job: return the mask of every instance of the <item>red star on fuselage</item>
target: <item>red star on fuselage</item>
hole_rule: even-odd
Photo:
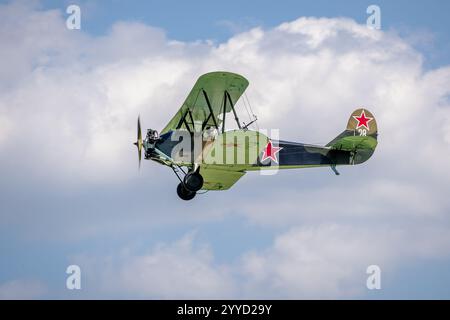
[[[271,143],[270,139],[264,151],[264,153],[261,159],[261,162],[265,161],[265,160],[270,158],[272,160],[276,163],[278,164],[278,160],[277,155],[280,150],[284,148],[280,147],[277,147],[273,146],[272,141]]]
[[[354,119],[358,121],[358,124],[356,128],[357,129],[363,126],[367,128],[367,130],[370,130],[369,126],[369,122],[374,119],[370,117],[366,117],[365,112],[366,111],[362,110],[361,114],[358,118],[358,116],[353,116]]]

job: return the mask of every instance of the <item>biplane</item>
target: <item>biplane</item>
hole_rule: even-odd
[[[147,130],[145,139],[142,138],[140,115],[137,124],[137,141],[133,144],[137,146],[140,167],[143,150],[144,158],[170,167],[178,178],[177,195],[184,200],[192,200],[197,193],[210,190],[227,190],[249,171],[273,169],[285,169],[319,167],[330,167],[336,175],[340,175],[335,166],[346,165],[356,165],[364,162],[372,156],[377,145],[377,123],[371,112],[364,108],[357,109],[350,116],[345,130],[325,146],[271,139],[260,130],[250,129],[249,125],[256,121],[256,117],[248,124],[241,123],[235,105],[250,83],[243,76],[228,72],[212,72],[200,76],[181,107],[160,133],[152,129]],[[235,124],[233,129],[228,128],[231,115]]]

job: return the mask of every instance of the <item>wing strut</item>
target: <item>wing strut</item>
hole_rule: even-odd
[[[224,99],[223,106],[223,118],[222,129],[222,133],[226,132],[225,131],[225,125],[226,113],[227,97],[227,92],[225,89],[224,94],[223,101]]]
[[[189,107],[186,112],[185,112],[183,116],[180,120],[176,128],[176,129],[180,129],[183,124],[183,122],[187,130],[192,134],[195,130],[194,123],[192,117],[191,110],[190,112]],[[186,118],[189,113],[192,123],[192,132],[187,120],[186,122]]]
[[[187,130],[191,133],[193,133],[195,130],[195,126],[190,108],[187,105],[187,109],[183,116],[181,118],[176,127],[176,129],[180,129],[184,122]],[[192,132],[190,129],[186,120],[186,118],[188,114],[189,114],[192,126]],[[197,101],[199,93],[200,92],[198,92],[194,102],[194,106]]]
[[[203,123],[202,126],[202,131],[204,130],[208,122],[211,117],[211,112]]]
[[[234,105],[230,96],[228,92],[229,91],[225,91],[225,94],[229,101],[235,118],[237,124],[240,130],[241,128],[241,123],[240,125],[239,119],[235,110]]]
[[[235,120],[239,128],[239,129],[243,129],[241,125],[232,101],[230,94],[225,89],[224,93],[222,129],[222,133],[226,132],[225,131],[225,124],[226,114],[227,100],[228,100],[234,115]],[[178,130],[184,124],[189,132],[195,132],[195,126],[191,110],[188,107],[179,121],[176,127]],[[216,117],[215,117],[206,91],[202,89],[203,94],[207,105],[208,106],[209,114],[205,121],[203,122],[202,127],[202,131],[204,130],[209,120],[212,118],[215,126],[219,131],[219,128]],[[187,119],[188,114],[191,122],[189,126]]]
[[[191,110],[187,111],[189,112],[189,114],[192,126],[192,130],[194,133],[195,129],[195,125],[192,114]]]
[[[205,98],[208,108],[210,112],[210,114],[207,120],[209,120],[210,117],[212,117],[215,127],[216,125],[217,130],[219,130],[219,128],[215,117],[213,113],[212,106],[211,108],[210,102],[207,95],[206,91],[202,89],[203,94]],[[208,121],[205,121],[205,125],[207,122]]]

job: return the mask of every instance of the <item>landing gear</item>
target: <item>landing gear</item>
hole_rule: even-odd
[[[177,187],[177,193],[180,198],[184,200],[192,200],[195,196],[197,191],[201,190],[203,186],[204,180],[200,173],[198,168],[186,173],[181,167],[177,166],[171,166],[174,172],[180,181]],[[184,178],[180,177],[180,171],[184,174]]]
[[[177,193],[180,198],[187,201],[192,199],[195,197],[196,193],[195,191],[191,191],[185,188],[184,184],[180,182],[177,187]]]
[[[203,186],[203,177],[196,171],[194,172],[190,172],[186,174],[183,180],[184,186],[187,190],[194,192],[196,192],[200,190]]]

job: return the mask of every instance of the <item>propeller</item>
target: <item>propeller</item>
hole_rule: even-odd
[[[140,170],[142,154],[141,156],[142,151],[143,143],[142,137],[140,120],[140,116],[138,116],[137,127],[137,141],[133,144],[136,145],[138,150],[139,168]]]

